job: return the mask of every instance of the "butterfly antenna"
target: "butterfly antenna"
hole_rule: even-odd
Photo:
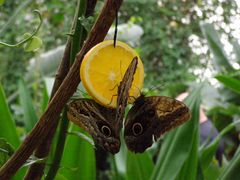
[[[147,90],[146,94],[147,94],[152,91],[157,90],[161,91],[166,85],[163,83],[160,85],[156,86],[152,86]]]
[[[143,94],[141,90],[138,86],[135,86],[132,82],[132,87],[136,88],[138,91],[139,95]]]
[[[115,85],[114,86],[114,87],[108,90],[113,91],[117,86],[118,88],[118,84],[117,84]]]

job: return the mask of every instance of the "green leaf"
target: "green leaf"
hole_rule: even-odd
[[[118,180],[125,180],[127,175],[127,155],[128,155],[127,151],[128,151],[125,143],[121,143],[123,144],[121,145],[119,153],[115,154],[117,155],[111,156],[113,157],[111,162],[114,169],[114,175],[113,179]],[[121,142],[125,141],[124,140],[123,136],[119,137],[121,138]]]
[[[79,20],[81,24],[87,31],[88,33],[90,31],[95,21],[95,18],[92,16],[91,16],[87,18],[83,16],[78,18],[80,19]]]
[[[201,29],[203,34],[207,40],[210,49],[214,56],[214,60],[213,62],[215,66],[216,70],[217,70],[220,72],[230,72],[234,70],[230,63],[229,63],[230,61],[227,56],[219,39],[217,31],[215,30],[212,24],[204,23],[201,24]]]
[[[13,148],[5,139],[1,138],[0,139],[0,167],[5,163],[14,152],[14,149]]]
[[[236,59],[239,64],[240,64],[240,46],[238,42],[238,41],[235,40],[232,44],[233,44],[233,49],[236,56]]]
[[[219,177],[219,180],[232,180],[239,179],[240,177],[239,171],[240,167],[240,146],[239,146],[234,156],[229,163],[222,172]]]
[[[70,132],[67,134],[75,135],[82,139],[83,140],[87,142],[94,147],[95,146],[94,143],[93,139],[92,139],[84,133],[82,132],[77,131],[75,132]]]
[[[198,153],[199,139],[199,135],[198,131],[199,130],[195,131],[193,143],[192,148],[189,154],[189,156],[184,163],[184,164],[179,174],[177,179],[182,180],[187,180],[185,179],[191,180],[195,180],[197,176],[197,170],[199,169],[195,168],[198,166]]]
[[[37,51],[42,45],[42,39],[36,36],[33,36],[30,40],[25,43],[27,44],[24,44],[24,49],[26,52]],[[24,38],[26,38],[30,37],[30,33],[25,33],[24,36]]]
[[[6,102],[6,98],[3,90],[1,84],[0,85],[0,117],[1,115],[0,122],[0,137],[3,138],[4,138],[16,149],[20,143],[20,139],[18,135],[16,130],[16,126],[14,120],[13,120],[9,109]]]
[[[7,161],[14,152],[14,150],[13,146],[8,143],[4,138],[0,138],[0,167]],[[26,170],[27,169],[22,167],[14,176],[12,179],[15,180],[23,179],[24,175],[26,171]]]
[[[200,151],[200,158],[201,164],[203,171],[206,169],[207,169],[211,162],[219,144],[221,139],[222,139],[224,135],[233,129],[236,125],[236,124],[240,123],[240,121],[237,121],[230,124],[222,130],[214,140],[205,148]]]
[[[45,81],[44,86],[42,93],[43,95],[42,96],[43,98],[41,107],[42,111],[43,112],[44,112],[48,105],[49,99],[47,88],[46,82]]]
[[[127,156],[127,179],[132,180],[132,179],[145,180],[150,178],[154,167],[154,165],[150,156],[147,152],[140,154],[134,154],[128,151]]]
[[[234,91],[235,92],[240,94],[240,81],[236,79],[226,75],[217,75],[215,78],[223,84],[228,88]]]
[[[64,176],[58,173],[57,172],[56,178],[55,176],[54,180],[68,180],[68,179],[64,177]]]
[[[0,0],[0,6],[4,4],[5,0]]]
[[[187,98],[185,102],[191,110],[191,114],[192,116],[190,120],[181,126],[172,131],[167,134],[165,138],[159,155],[151,178],[152,180],[159,179],[175,179],[178,177],[186,177],[188,174],[180,174],[183,172],[188,173],[190,178],[196,177],[197,168],[196,151],[198,131],[199,117],[199,110],[201,98],[201,93],[202,84],[195,88]],[[181,169],[191,166],[191,171],[187,170],[183,170]]]
[[[217,150],[220,139],[214,141],[201,152],[200,153],[200,158],[201,164],[203,171],[207,169],[210,164],[211,163],[216,151]]]
[[[59,173],[61,173],[65,178],[70,179],[96,179],[96,170],[95,157],[95,153],[93,148],[89,143],[84,140],[83,140],[77,136],[73,135],[68,135],[65,146],[61,164],[62,169],[59,169]],[[72,126],[69,131],[76,131],[83,132],[77,126],[73,125]]]
[[[31,98],[30,93],[26,85],[22,79],[19,82],[19,91],[20,103],[23,108],[24,114],[24,121],[27,132],[28,132],[33,128],[36,123],[38,119],[38,118],[34,109],[34,107],[32,103],[32,99]]]
[[[213,161],[209,164],[208,168],[204,170],[204,176],[200,179],[203,180],[201,179],[208,180],[214,180],[219,178],[220,173],[221,173],[223,168],[219,166],[218,161],[216,160],[214,161]]]

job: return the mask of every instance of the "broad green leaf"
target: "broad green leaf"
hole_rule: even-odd
[[[23,80],[20,80],[19,83],[19,89],[20,103],[23,108],[24,114],[24,121],[27,132],[28,132],[33,128],[36,123],[38,119],[35,111],[34,108],[30,94],[30,93],[26,85]]]
[[[6,162],[13,153],[14,151],[13,147],[4,139],[2,138],[0,138],[0,167]]]
[[[176,179],[178,176],[185,177],[179,174],[181,171],[191,173],[191,178],[196,177],[197,167],[196,152],[196,133],[198,132],[199,116],[199,110],[201,98],[201,84],[195,88],[187,98],[185,102],[187,104],[191,111],[192,116],[190,120],[184,124],[168,133],[165,138],[155,166],[154,171],[151,178],[152,180],[159,179]],[[182,169],[183,165],[188,166],[192,165],[191,170],[193,172],[188,172]],[[191,158],[195,158],[192,161]]]
[[[235,92],[240,94],[240,80],[238,80],[232,77],[225,75],[217,75],[215,78],[219,81],[225,85],[223,86],[225,86],[230,89],[234,91]]]
[[[128,156],[126,145],[125,143],[122,143],[120,149],[120,150],[117,154],[113,156],[111,163],[112,163],[112,166],[114,170],[114,175],[113,179],[118,180],[125,180],[127,175],[127,154]],[[122,135],[121,138],[121,142],[124,142],[124,139]]]
[[[66,142],[64,151],[61,164],[61,168],[59,169],[59,173],[63,175],[65,178],[70,179],[96,179],[96,170],[95,157],[95,153],[93,147],[87,142],[75,135],[68,135]],[[81,131],[77,126],[73,125],[72,126],[69,131],[77,131],[81,132]]]
[[[150,178],[153,170],[154,166],[153,162],[148,152],[145,152],[141,154],[134,154],[128,151],[127,156],[127,179],[130,180],[136,179],[141,180],[145,180]]]
[[[68,179],[64,177],[64,176],[59,173],[58,173],[54,179],[55,180],[68,180]]]
[[[195,180],[197,176],[198,156],[199,138],[199,134],[198,130],[196,130],[194,135],[195,139],[193,141],[192,148],[189,154],[189,156],[184,163],[184,164],[179,174],[177,179],[180,180],[187,180],[185,179],[191,180]]]
[[[219,166],[218,161],[216,160],[214,161],[212,161],[208,167],[208,168],[204,170],[204,177],[200,180],[204,179],[205,180],[214,180],[219,178],[220,173],[221,173],[223,168]]]
[[[240,146],[239,146],[234,156],[229,163],[222,172],[219,177],[219,180],[233,180],[237,179],[236,180],[240,178],[240,172],[239,174],[240,164]]]
[[[200,162],[198,159],[198,167],[196,180],[203,180],[204,178],[203,172],[200,164]]]
[[[213,158],[218,147],[218,146],[220,139],[213,141],[208,147],[203,150],[203,152],[200,152],[200,158],[201,164],[203,171],[208,168],[208,167],[212,161]]]
[[[15,149],[17,148],[20,143],[20,139],[18,135],[16,130],[16,126],[14,121],[12,118],[10,111],[6,102],[6,98],[3,90],[1,84],[0,85],[0,122],[0,136],[1,138],[5,138],[14,148]]]
[[[25,43],[27,44],[24,44],[24,50],[27,52],[36,51],[41,47],[43,43],[42,44],[42,39],[36,36],[33,36],[30,40]],[[27,38],[29,37],[29,33],[27,33],[23,35],[25,36],[23,37]]]
[[[214,28],[212,24],[204,23],[201,24],[201,29],[203,34],[207,40],[210,49],[214,56],[214,60],[213,62],[215,66],[216,70],[217,70],[220,72],[230,72],[234,70],[232,66],[230,65],[229,60],[225,52],[218,36],[218,34],[216,30]]]

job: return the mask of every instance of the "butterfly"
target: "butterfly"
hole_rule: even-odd
[[[120,133],[122,126],[125,110],[127,103],[129,94],[128,94],[132,84],[133,79],[137,66],[138,60],[136,56],[132,61],[124,74],[123,79],[118,87],[118,91],[117,104],[116,108],[108,108],[100,105],[93,100],[89,99],[78,99],[73,101],[68,105],[68,109],[67,113],[68,119],[88,132],[92,137],[96,145],[99,146],[105,150],[110,152],[114,154],[118,152],[120,148]]]
[[[153,137],[155,141],[159,138],[166,132],[180,125],[190,119],[190,112],[187,106],[183,103],[172,98],[163,96],[157,96],[145,97],[144,95],[140,95],[135,101],[132,107],[129,111],[124,126],[124,139],[129,150],[138,153],[144,152],[149,147],[153,144]],[[116,109],[107,108],[97,104],[94,100],[84,99],[75,100],[68,105],[68,117],[70,120],[84,129],[93,137],[94,142],[105,150],[114,154],[118,152],[120,148],[120,133],[123,122],[125,110],[129,96],[129,91],[132,85],[133,77],[135,73],[138,59],[135,57],[130,64],[124,75],[124,76],[118,87],[118,93]]]
[[[189,120],[191,115],[188,107],[183,103],[179,101],[169,97],[161,96],[155,96],[145,97],[142,93],[135,101],[132,107],[129,111],[127,116],[124,127],[124,138],[128,149],[132,151],[137,153],[141,153],[145,151],[149,147],[154,143],[153,138],[155,141],[158,139],[165,133]]]

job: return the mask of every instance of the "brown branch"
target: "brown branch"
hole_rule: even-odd
[[[64,53],[64,55],[62,59],[57,72],[56,75],[50,99],[50,101],[62,83],[68,72],[70,67],[70,62],[71,38],[68,38]],[[42,159],[47,157],[51,148],[52,140],[56,131],[58,124],[59,120],[58,120],[48,134],[47,138],[43,140],[43,141],[38,147],[36,150],[35,155],[37,158]],[[37,162],[33,164],[32,164],[29,169],[24,179],[27,180],[37,179],[41,179],[42,176],[44,172],[45,162]],[[91,16],[93,14],[97,0],[88,0],[86,9],[85,17]],[[71,32],[75,31],[78,19],[79,13],[79,11],[80,1],[78,1],[77,9],[73,20],[73,23],[71,28]]]
[[[54,83],[52,91],[50,98],[51,101],[51,99],[60,86],[63,81],[69,70],[69,60],[71,44],[69,38],[68,40],[65,49],[63,58],[62,59],[61,63],[59,66]],[[38,147],[36,150],[35,155],[37,158],[41,159],[47,157],[50,150],[52,138],[54,135],[56,128],[58,124],[58,120],[53,124],[54,128],[50,130],[47,137],[43,141]],[[30,167],[24,179],[26,180],[39,179],[42,177],[45,164],[43,161],[42,163],[38,162],[40,163],[35,163],[32,165]]]
[[[86,42],[80,52],[77,54],[76,59],[67,76],[57,91],[49,104],[47,109],[33,129],[25,139],[18,149],[5,164],[1,167],[0,172],[0,179],[10,179],[16,172],[26,161],[33,152],[36,147],[45,139],[52,128],[54,128],[54,125],[58,119],[61,111],[67,102],[69,98],[73,95],[80,81],[79,74],[79,68],[83,58],[84,54],[92,47],[103,40],[105,37],[116,15],[116,13],[119,9],[123,0],[107,0],[104,5],[103,9],[89,35]]]

